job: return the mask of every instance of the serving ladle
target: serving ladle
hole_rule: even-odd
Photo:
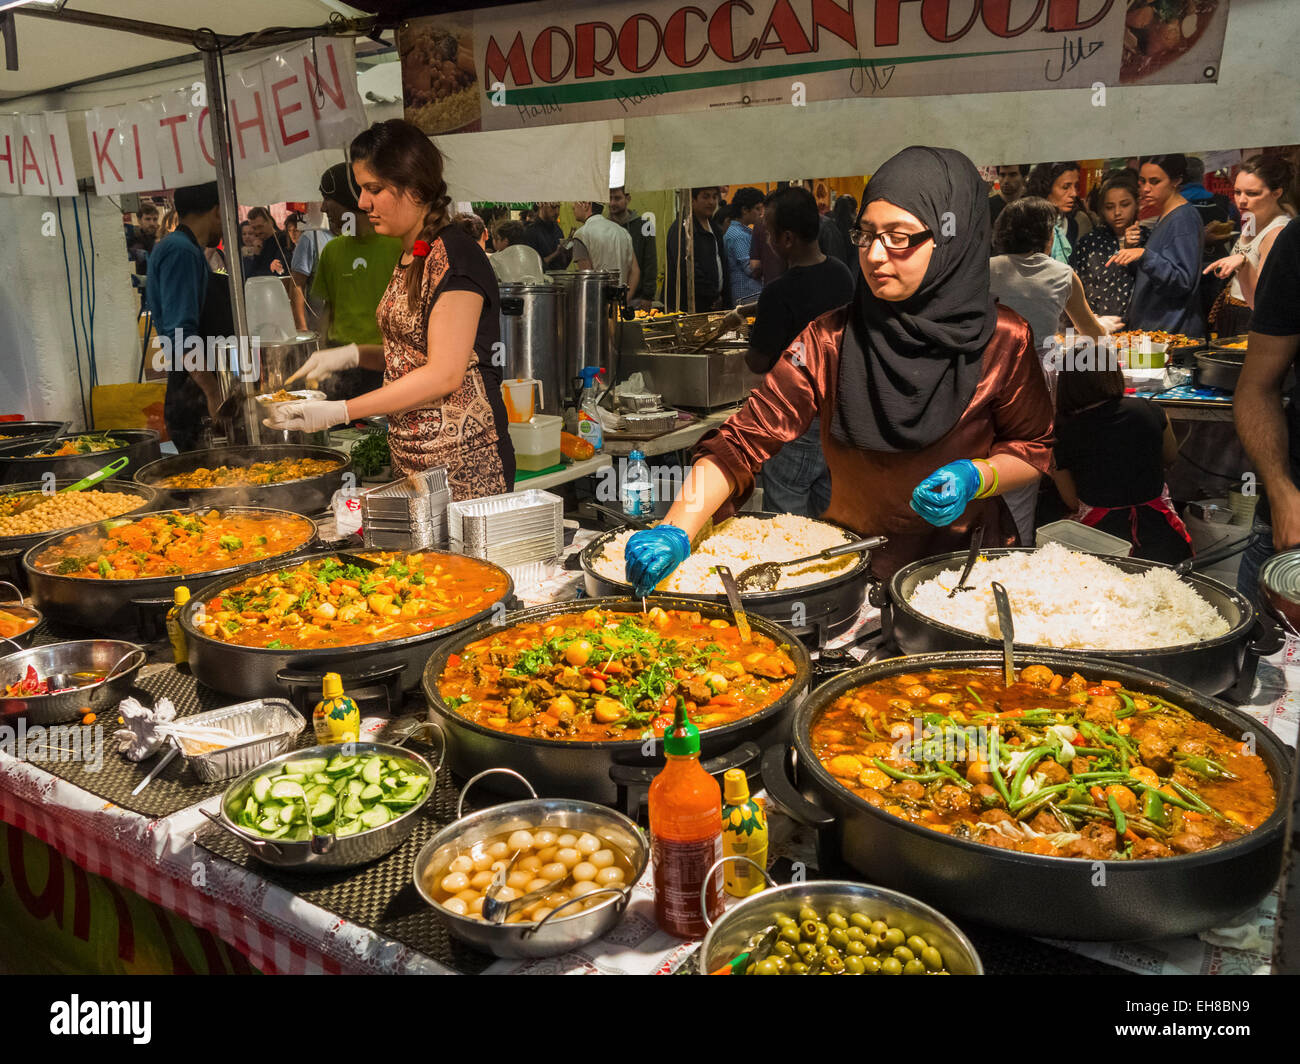
[[[847,554],[870,551],[885,545],[888,541],[885,536],[856,539],[809,556],[781,562],[764,562],[748,567],[736,576],[736,587],[743,591],[767,591],[774,590],[784,569],[820,560],[827,560]]]

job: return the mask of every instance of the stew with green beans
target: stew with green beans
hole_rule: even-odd
[[[1153,858],[1200,852],[1237,839],[1260,825],[1276,807],[1275,786],[1262,759],[1249,747],[1175,705],[1125,688],[1116,680],[1092,683],[1077,673],[1067,678],[1042,665],[1032,665],[1008,688],[997,669],[945,670],[893,676],[856,688],[837,699],[812,723],[812,746],[823,767],[845,788],[885,812],[951,836],[1022,852],[1096,860]]]
[[[443,702],[466,719],[502,733],[558,740],[600,741],[662,736],[680,703],[700,730],[728,725],[769,707],[788,691],[798,670],[787,649],[759,631],[745,644],[737,628],[726,620],[705,618],[698,612],[653,608],[645,614],[591,609],[505,627],[451,655],[438,684]]]

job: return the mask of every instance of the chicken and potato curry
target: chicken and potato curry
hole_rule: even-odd
[[[947,670],[892,676],[849,691],[824,710],[811,728],[812,748],[823,766],[845,789],[886,812],[932,830],[1009,850],[1090,860],[1141,859],[1195,853],[1233,841],[1261,825],[1276,806],[1275,788],[1264,762],[1249,746],[1161,698],[1124,689],[1117,680],[1093,683],[1076,673],[1067,678],[1042,665],[1031,665],[1007,688],[998,669]]]
[[[367,553],[363,557],[383,563],[379,569],[364,568],[333,557],[315,558],[300,564],[258,574],[220,592],[204,604],[204,617],[194,621],[202,634],[237,645],[276,650],[352,646],[410,637],[446,628],[488,609],[508,593],[508,576],[497,568],[473,558],[430,552],[405,554]]]
[[[699,612],[654,608],[645,614],[592,609],[516,625],[472,643],[450,658],[439,682],[442,702],[465,718],[501,733],[550,739],[596,741],[640,738],[651,733],[662,736],[680,702],[700,731],[733,723],[773,704],[791,688],[797,668],[787,649],[757,631],[746,645],[735,626],[725,620],[704,618]]]
[[[91,528],[75,532],[41,552],[32,564],[41,571],[79,578],[115,580],[175,576],[218,571],[265,560],[300,548],[314,537],[315,529],[311,521],[291,513],[235,511],[224,512],[215,509],[204,512],[178,511],[104,521]]]

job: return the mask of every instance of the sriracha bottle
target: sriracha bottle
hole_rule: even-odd
[[[721,791],[717,781],[701,767],[699,730],[686,716],[684,703],[679,703],[673,727],[665,733],[664,746],[667,764],[653,780],[649,792],[649,814],[654,882],[655,921],[667,933],[684,938],[700,938],[708,929],[701,911],[701,891],[708,869],[722,857],[721,820]],[[723,912],[723,871],[720,867],[711,875],[707,895],[708,914],[714,920]]]

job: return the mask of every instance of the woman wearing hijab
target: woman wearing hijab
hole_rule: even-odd
[[[819,317],[794,341],[737,414],[698,444],[695,464],[662,525],[633,535],[626,548],[627,575],[639,595],[648,593],[689,555],[690,543],[710,518],[730,516],[747,497],[764,462],[820,416],[822,443],[832,482],[831,502],[823,517],[863,534],[888,536],[888,545],[871,557],[876,576],[886,578],[909,561],[964,547],[975,524],[985,523],[987,545],[1015,545],[1016,527],[999,495],[1035,483],[1051,464],[1052,406],[1027,323],[1012,310],[996,307],[989,290],[989,221],[984,187],[970,159],[953,150],[911,146],[885,163],[869,182],[853,235],[863,275],[852,304]]]

